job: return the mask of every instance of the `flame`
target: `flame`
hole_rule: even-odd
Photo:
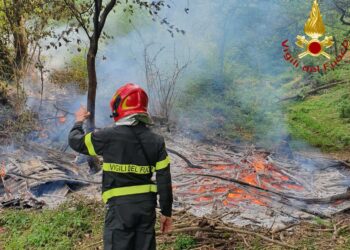
[[[264,160],[260,159],[259,159],[255,161],[253,161],[252,165],[255,169],[257,172],[261,172],[265,170],[265,164]]]
[[[287,187],[285,188],[297,190],[300,191],[304,190],[304,187],[297,185],[291,184],[287,184],[283,186]]]
[[[310,11],[310,16],[306,23],[305,22],[304,32],[309,36],[314,39],[317,39],[322,36],[325,32],[325,26],[323,22],[322,17],[317,0],[314,0],[314,1],[311,12]]]
[[[197,198],[196,197],[195,201],[200,202],[206,202],[214,200],[213,199],[213,197],[209,196],[202,196]]]
[[[220,171],[231,170],[238,168],[238,166],[234,165],[217,165],[212,168],[212,169],[216,171]]]
[[[215,193],[224,193],[228,191],[228,188],[223,187],[219,187],[215,189],[212,191]]]
[[[193,188],[190,190],[192,194],[193,193],[203,193],[207,191],[208,190],[205,186],[201,186],[198,188]]]
[[[214,165],[213,170],[221,171],[226,170],[227,167],[223,165],[217,165],[219,166],[215,166]]]
[[[256,175],[254,174],[250,174],[243,178],[243,181],[255,186],[258,186],[258,181],[257,183]]]
[[[231,191],[227,196],[227,198],[230,199],[238,199],[245,198],[245,195],[243,193],[245,192],[241,189],[237,189],[232,193]]]
[[[62,116],[58,118],[58,121],[63,124],[64,123],[66,122],[66,117],[64,116]]]
[[[268,205],[264,202],[247,193],[244,190],[240,189],[235,189],[235,191],[228,194],[226,199],[223,202],[224,205],[227,206],[229,202],[230,201],[234,201],[238,203],[240,202],[247,201],[248,201],[257,205],[263,206],[267,206]]]

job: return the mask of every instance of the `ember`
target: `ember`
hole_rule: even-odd
[[[341,163],[332,160],[318,159],[307,159],[299,155],[294,159],[281,159],[263,154],[253,150],[246,154],[235,153],[222,147],[209,146],[184,139],[173,141],[167,143],[168,147],[178,152],[172,157],[173,167],[174,192],[179,206],[191,206],[191,212],[197,215],[211,214],[218,209],[222,209],[232,215],[225,216],[225,221],[239,225],[256,224],[267,227],[280,227],[299,218],[306,218],[316,216],[325,217],[342,210],[350,207],[349,195],[346,191],[347,185],[336,185],[331,188],[324,188],[325,183],[345,183],[350,181],[350,171],[344,168]],[[183,160],[184,156],[191,161],[190,165],[203,167],[194,169]],[[194,148],[183,145],[195,145],[195,154],[191,154]],[[326,171],[332,171],[333,175],[326,175]],[[324,180],[316,185],[318,178]],[[217,201],[222,204],[221,208],[217,205]],[[314,166],[323,166],[315,170]],[[337,175],[333,172],[339,172],[343,175]],[[179,154],[183,157],[178,158]],[[273,212],[265,212],[269,210]]]

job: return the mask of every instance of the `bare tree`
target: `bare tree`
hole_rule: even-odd
[[[160,48],[157,52],[152,55],[149,51],[153,44],[149,44],[144,46],[144,60],[145,74],[148,92],[150,96],[151,102],[151,109],[156,115],[165,118],[167,122],[170,117],[173,107],[177,97],[177,89],[178,81],[180,77],[184,72],[190,62],[189,60],[183,63],[179,63],[179,60],[177,59],[175,47],[174,46],[173,53],[173,65],[172,69],[167,72],[160,68],[160,65],[158,61],[158,57],[163,51],[165,47]]]
[[[154,20],[159,17],[158,12],[165,6],[165,1],[162,0],[158,1],[143,1],[139,0],[131,1],[125,0],[123,5],[121,1],[113,0],[106,1],[105,5],[102,0],[84,0],[79,2],[72,0],[64,0],[64,2],[68,7],[78,24],[77,26],[83,29],[89,40],[89,49],[87,55],[88,86],[87,108],[91,115],[89,117],[87,125],[87,130],[92,131],[95,126],[95,105],[97,84],[96,67],[96,57],[99,45],[99,40],[104,38],[106,39],[111,37],[103,31],[106,20],[111,11],[118,5],[124,12],[128,11],[132,15],[134,12],[136,7],[146,10],[152,18]],[[161,23],[169,26],[168,30],[173,36],[173,31],[174,25],[170,25],[165,19],[161,19]],[[181,32],[183,31],[175,27],[176,32]],[[171,5],[166,5],[169,9]]]

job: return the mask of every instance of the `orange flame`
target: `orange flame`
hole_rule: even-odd
[[[64,123],[66,122],[66,117],[64,116],[62,116],[58,118],[59,122],[63,124]]]
[[[202,196],[197,198],[196,197],[195,201],[200,202],[206,202],[214,200],[213,199],[213,197],[209,196]]]
[[[224,193],[228,191],[228,188],[223,187],[219,187],[215,189],[212,191],[215,193]]]
[[[289,189],[297,190],[300,191],[304,190],[304,187],[298,185],[290,184],[285,184],[284,186]]]

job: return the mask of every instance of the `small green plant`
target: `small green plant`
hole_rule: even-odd
[[[183,234],[179,234],[181,235],[178,235],[175,241],[174,245],[174,249],[177,250],[183,250],[190,249],[194,247],[196,243],[194,238],[192,236]]]
[[[332,224],[328,221],[318,217],[315,217],[314,220],[315,223],[322,226],[331,226]]]

